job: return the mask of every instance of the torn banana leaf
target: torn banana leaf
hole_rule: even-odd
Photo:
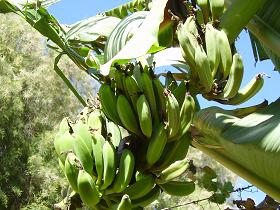
[[[164,18],[164,13],[167,2],[167,0],[154,0],[151,9],[148,13],[141,26],[137,29],[132,37],[114,57],[101,66],[100,72],[104,75],[109,75],[111,65],[116,62],[126,61],[135,58],[142,56],[152,51],[154,52],[158,50],[158,39],[159,25],[163,22]]]
[[[61,0],[1,0],[0,3],[0,13],[5,13],[17,11],[26,9],[27,8],[38,8],[42,6],[42,7],[47,8],[47,7],[60,1]],[[14,7],[14,9],[11,8]],[[17,10],[14,10],[15,9]]]
[[[279,177],[280,168],[280,98],[268,106],[260,111],[249,115],[241,119],[234,116],[230,112],[217,107],[211,107],[199,111],[194,118],[194,125],[199,130],[202,135],[194,138],[193,145],[216,160],[266,193],[275,199],[280,201],[280,175]]]
[[[117,17],[122,19],[126,17],[128,15],[135,12],[140,11],[145,11],[149,9],[148,7],[150,2],[150,0],[136,0],[120,5],[119,6],[104,12],[105,15],[108,16],[112,16]]]
[[[146,59],[149,65],[150,66],[154,65],[157,69],[157,67],[168,66],[172,65],[173,66],[184,70],[188,72],[189,68],[185,60],[182,56],[181,49],[178,47],[173,47],[171,48],[167,48],[161,51],[154,54],[150,54],[146,56]]]
[[[137,30],[143,22],[146,17],[148,13],[147,11],[143,11],[139,12],[136,12],[122,20],[113,30],[108,38],[108,40],[106,44],[104,54],[105,60],[106,62],[113,58],[114,56],[118,54],[118,53],[134,35]]]
[[[78,23],[73,24],[69,27],[72,27],[67,31],[66,36],[66,40],[75,40],[83,42],[90,42],[94,41],[100,37],[101,36],[108,37],[116,26],[120,21],[120,19],[115,17],[110,17],[99,15],[97,15],[81,21],[76,22]]]

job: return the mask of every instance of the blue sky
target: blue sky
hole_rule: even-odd
[[[264,72],[271,77],[270,78],[266,78],[264,88],[251,100],[243,104],[242,106],[247,106],[262,102],[266,98],[270,102],[275,101],[280,95],[277,90],[277,83],[279,80],[279,73],[274,71],[273,72],[274,67],[272,63],[268,61],[259,62],[255,64],[248,34],[246,32],[242,32],[238,40],[236,45],[238,52],[242,55],[245,68],[245,73],[242,85],[244,85],[252,79],[254,75],[261,72]],[[104,1],[96,0],[61,0],[58,4],[52,5],[49,9],[50,13],[54,15],[58,19],[60,23],[67,24],[71,24],[75,22],[95,15],[103,11],[110,9],[128,1],[122,0],[108,0]],[[254,193],[246,192],[242,193],[242,198],[252,197],[258,204],[264,197],[264,193],[259,191]],[[202,108],[203,107],[207,107],[213,105],[221,105],[214,102],[209,102],[200,98]],[[244,187],[250,184],[240,178],[237,183],[236,187]],[[239,196],[235,198],[240,199]],[[231,108],[230,106],[225,108]]]

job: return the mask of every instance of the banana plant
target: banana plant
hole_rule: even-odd
[[[75,89],[59,69],[57,64],[61,55],[66,54],[81,69],[99,81],[112,72],[114,64],[124,64],[133,60],[141,61],[145,60],[148,64],[157,66],[166,65],[172,65],[181,70],[181,75],[189,74],[189,67],[182,57],[178,42],[176,38],[176,26],[178,22],[185,22],[194,4],[182,1],[168,0],[156,0],[152,1],[136,0],[105,12],[105,16],[95,16],[67,27],[62,25],[39,4],[34,5],[27,4],[21,5],[16,1],[0,0],[0,13],[13,12],[21,16],[33,27],[50,40],[49,46],[60,53],[55,63],[55,70],[75,94],[80,101],[84,103]],[[280,133],[279,121],[280,117],[279,105],[280,99],[266,107],[266,108],[241,118],[233,112],[214,107],[210,107],[199,111],[194,118],[193,139],[192,144],[197,148],[212,157],[274,198],[280,200],[280,179],[278,175],[280,168],[278,161],[280,161],[280,145],[279,141]],[[228,38],[230,43],[234,42],[242,29],[246,28],[250,31],[255,54],[263,55],[260,59],[270,58],[279,69],[280,44],[279,23],[278,19],[280,4],[278,0],[260,0],[256,1],[246,0],[225,0],[227,7],[220,20],[219,29],[224,31]],[[205,21],[209,17],[203,17],[204,13],[199,10],[196,22]],[[206,93],[202,93],[210,100],[214,98],[209,97],[211,89],[211,83]],[[198,28],[197,35],[203,37],[203,28]],[[203,38],[195,40],[200,44],[204,42]],[[195,89],[189,91],[196,94],[200,90]],[[194,83],[198,81],[196,77]]]

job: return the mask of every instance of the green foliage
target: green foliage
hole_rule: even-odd
[[[3,75],[2,85],[0,92],[3,96],[1,103],[0,129],[1,149],[0,154],[3,168],[0,179],[0,199],[3,207],[12,209],[22,207],[24,203],[28,203],[27,209],[38,208],[42,209],[51,207],[50,203],[57,200],[57,193],[63,189],[59,178],[51,174],[56,172],[54,157],[51,151],[53,147],[47,141],[42,143],[38,140],[51,136],[51,129],[56,124],[56,120],[63,117],[65,101],[70,112],[72,104],[64,98],[68,93],[64,92],[50,75],[46,74],[46,66],[41,66],[43,58],[53,55],[43,48],[37,52],[46,53],[42,55],[34,53],[35,57],[25,53],[18,46],[18,40],[22,40],[21,36],[14,39],[16,44],[7,49],[5,41],[13,36],[4,36],[0,42],[4,43],[1,64]],[[177,15],[177,10],[171,7],[180,5],[169,5],[170,1],[159,1],[155,1],[150,11],[132,38],[128,32],[125,36],[116,36],[118,40],[112,34],[98,39],[101,34],[94,36],[95,44],[89,45],[83,37],[77,38],[81,40],[65,40],[64,36],[67,32],[63,30],[53,17],[43,7],[35,8],[31,7],[24,10],[18,10],[18,14],[23,16],[33,27],[56,44],[78,66],[82,69],[86,69],[96,78],[101,78],[100,74],[109,75],[111,65],[117,62],[122,64],[133,58],[159,51],[172,44],[173,36],[173,22],[168,20],[165,9],[171,8],[172,16]],[[278,197],[279,192],[278,188],[272,192],[268,184],[259,179],[263,174],[247,173],[248,169],[255,172],[252,168],[256,164],[247,164],[245,168],[238,169],[238,164],[254,161],[256,156],[254,152],[259,150],[249,150],[248,144],[255,140],[251,132],[241,139],[248,138],[241,142],[239,131],[236,141],[223,141],[221,146],[213,145],[209,149],[206,145],[218,141],[227,139],[218,127],[221,124],[233,127],[234,117],[225,124],[223,119],[215,123],[209,122],[206,126],[214,128],[207,133],[195,123],[195,127],[205,136],[193,135],[197,137],[191,144],[210,155],[259,186],[274,196]],[[206,164],[199,167],[200,171],[197,176],[187,177],[197,181],[199,186],[210,195],[209,200],[217,204],[223,204],[233,188],[230,182],[224,180]],[[258,10],[257,6],[252,7],[250,12],[244,13],[235,28],[231,28],[235,15],[249,8],[245,1],[242,9],[236,0],[222,17],[220,27],[225,31],[232,41]],[[215,98],[208,97],[215,82],[210,67],[207,75],[203,78],[204,72],[198,72],[201,87],[194,85],[196,90],[192,92],[206,93],[205,98],[210,100]],[[122,18],[133,12],[132,7],[138,5],[138,10],[144,9],[149,1],[145,1],[145,7],[141,5],[144,1],[135,1],[107,12],[104,14]],[[277,144],[273,140],[270,127],[261,125],[258,130],[253,123],[254,134],[258,134],[262,131],[270,137],[270,142],[262,142],[261,149],[265,151],[265,158],[269,152],[275,152]],[[80,23],[72,28],[76,35],[83,34],[82,25],[90,26],[87,21],[82,24]],[[75,93],[74,89],[62,73],[59,74],[59,68],[54,68],[57,72],[68,86]],[[107,54],[110,50],[114,51],[111,56],[105,56],[106,63],[98,61],[102,54]],[[222,52],[221,55],[226,64],[231,62],[230,46],[228,44],[229,59],[224,59]],[[237,104],[238,102],[224,98],[221,103]],[[232,152],[235,147],[245,155],[241,157]],[[196,62],[209,64],[206,55]],[[200,41],[204,41],[203,29],[199,28]],[[222,73],[223,79],[227,79],[229,67],[224,69],[228,70]],[[126,43],[118,49],[114,46],[120,43],[118,39]],[[0,1],[0,10],[7,11],[8,7],[3,7],[3,1]],[[235,127],[239,130],[244,124],[235,123]],[[246,122],[244,130],[245,134],[250,131]],[[277,125],[279,120],[272,119],[272,126]],[[28,49],[39,49],[30,45],[25,43]],[[207,119],[199,117],[203,126]],[[164,21],[168,21],[167,28],[163,29]],[[162,41],[165,34],[171,38]],[[96,54],[89,54],[91,47]],[[139,46],[144,34],[146,38]],[[33,40],[33,36],[23,41]],[[244,160],[235,164],[234,160]],[[271,40],[277,39],[277,36],[272,36]],[[255,94],[247,91],[251,97]],[[273,51],[266,51],[269,56]],[[111,37],[114,41],[109,45]],[[230,151],[224,153],[223,148]],[[198,161],[203,162],[200,155]],[[199,24],[202,19],[197,17]],[[100,68],[100,73],[94,68]],[[213,18],[214,13],[210,4]],[[78,81],[71,78],[71,82]],[[229,139],[235,135],[228,135]],[[229,161],[224,158],[230,156]],[[197,143],[202,141],[205,145]],[[238,145],[241,143],[246,143],[246,145]],[[78,99],[80,94],[75,94]],[[53,112],[58,113],[54,117]],[[216,90],[218,95],[220,90]],[[273,114],[277,113],[274,109]],[[261,6],[263,2],[259,1]],[[78,45],[73,48],[74,44]],[[203,10],[202,6],[198,6]]]
[[[0,75],[0,96],[1,94],[0,104],[0,209],[18,209],[26,205],[35,206],[40,203],[39,208],[25,207],[28,209],[48,209],[52,208],[53,203],[61,199],[60,192],[63,188],[62,174],[59,173],[52,142],[54,137],[53,130],[55,126],[62,118],[70,113],[75,114],[79,107],[79,102],[55,73],[53,67],[54,54],[46,49],[46,46],[41,36],[33,30],[24,22],[14,15],[1,15],[0,32]],[[68,60],[63,59],[60,63],[60,67],[67,70],[66,74],[74,86],[76,86],[82,95],[86,95],[85,86],[93,89],[92,83],[85,78],[86,74],[81,74],[77,75],[77,69],[69,69],[70,64]]]

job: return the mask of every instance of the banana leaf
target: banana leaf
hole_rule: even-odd
[[[272,50],[267,47],[266,47],[250,32],[249,33],[249,34],[253,51],[254,56],[255,60],[255,62],[259,61],[268,60],[266,59],[271,59],[275,67],[275,70],[280,71],[280,57],[275,54]]]
[[[264,60],[265,58],[264,56],[260,56],[264,53],[267,54],[266,59],[271,59],[275,66],[276,70],[280,71],[280,23],[279,19],[280,11],[280,2],[277,0],[268,0],[262,9],[258,12],[253,20],[251,20],[247,26],[251,33],[250,37],[252,41],[255,45],[258,56],[254,53],[257,62],[259,60]]]
[[[151,9],[148,13],[141,26],[137,29],[132,37],[118,53],[111,59],[108,62],[101,66],[100,73],[104,75],[109,75],[111,65],[116,62],[126,61],[130,59],[137,58],[144,55],[149,52],[154,51],[154,52],[158,50],[156,47],[158,44],[158,39],[159,25],[163,22],[164,18],[164,13],[166,4],[168,0],[154,0]]]
[[[44,8],[51,6],[51,5],[56,3],[62,0],[41,0],[40,3],[41,1],[41,6],[46,7]]]
[[[68,40],[73,40],[81,42],[90,42],[94,41],[100,37],[101,36],[108,37],[116,26],[120,21],[120,19],[115,17],[110,17],[99,15],[97,15],[84,20],[80,21],[69,26],[70,28],[67,32],[65,36],[67,41]]]
[[[211,107],[199,111],[194,118],[194,126],[200,131],[201,135],[194,137],[193,145],[219,162],[237,174],[253,184],[276,200],[280,201],[280,175],[279,177],[280,168],[280,98],[262,110],[249,115],[241,119],[234,116],[232,112],[215,107]]]
[[[189,70],[189,66],[187,64],[185,60],[182,56],[181,49],[178,47],[170,47],[172,48],[167,48],[159,52],[152,54],[147,55],[146,58],[147,61],[150,66],[154,65],[157,69],[157,67],[168,66],[172,65],[173,66],[176,68],[180,69],[185,72]]]
[[[235,36],[232,38],[232,42],[242,29],[246,26],[250,32],[250,36],[253,50],[256,61],[260,60],[271,59],[275,66],[276,70],[280,71],[280,23],[279,19],[280,11],[280,0],[264,0],[263,2],[264,4],[255,15],[251,17],[251,21],[247,22],[243,20],[243,16],[239,8],[238,1],[232,0],[224,0],[229,9],[233,4],[237,8],[235,12],[237,20],[242,24],[238,24],[231,16],[235,15],[227,15],[225,22],[222,18],[221,25],[226,24],[229,29],[234,32]],[[245,12],[252,11],[252,7],[243,7],[246,9]],[[248,0],[248,4],[252,3],[253,5],[257,3],[256,2]],[[246,2],[239,1],[246,6]],[[259,1],[258,2],[263,3]]]
[[[255,1],[247,0],[226,0],[225,2],[228,6],[221,18],[219,27],[224,30],[227,35],[230,42],[232,43],[236,39],[243,29],[254,16],[263,6],[268,0],[253,0]]]
[[[13,12],[19,15],[20,15],[20,11],[21,5],[20,5],[16,3],[13,3],[15,4],[9,2],[6,0],[0,0],[0,13],[8,13]]]
[[[61,0],[6,0],[6,2],[10,2],[5,4],[5,0],[1,0],[0,3],[0,13],[6,13],[13,12],[18,10],[22,10],[25,8],[37,8],[41,6],[45,7],[45,8],[51,5],[60,1]],[[12,8],[13,7],[15,8]]]
[[[108,38],[105,48],[104,53],[105,60],[106,62],[113,58],[125,45],[130,39],[134,34],[135,32],[140,26],[142,24],[148,13],[147,11],[142,11],[140,12],[136,12],[119,22],[119,23],[114,29]]]
[[[117,17],[122,19],[129,15],[129,14],[140,11],[148,10],[149,2],[150,4],[151,0],[136,0],[120,5],[117,7],[104,12],[104,14],[108,16],[112,16]]]

